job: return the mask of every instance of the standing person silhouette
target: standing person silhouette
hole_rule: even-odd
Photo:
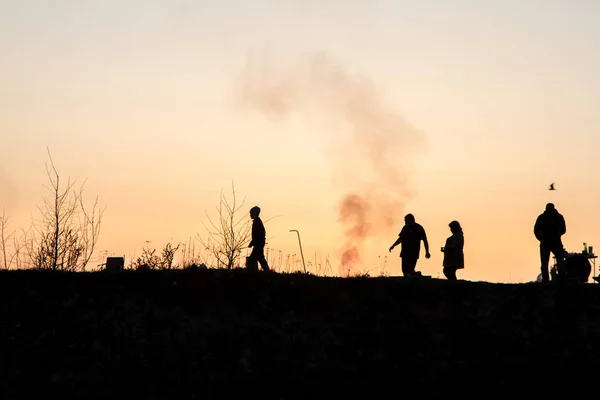
[[[458,269],[464,269],[464,254],[463,250],[464,246],[464,238],[462,228],[458,221],[453,221],[448,224],[452,234],[446,239],[445,246],[440,249],[444,253],[443,264],[443,272],[448,280],[457,280],[456,273]]]
[[[429,259],[430,257],[429,246],[426,234],[424,229],[420,224],[415,221],[415,217],[411,214],[407,214],[404,219],[405,220],[405,224],[398,236],[398,238],[389,249],[390,253],[398,244],[402,245],[400,254],[401,260],[402,272],[404,276],[410,276],[421,275],[420,271],[415,271],[416,265],[420,255],[421,241],[423,242],[426,253],[425,258]]]
[[[260,263],[261,267],[264,271],[269,271],[270,269],[264,254],[264,249],[266,242],[266,231],[263,222],[259,216],[261,209],[257,206],[250,208],[250,216],[253,220],[251,232],[251,241],[248,247],[253,248],[251,253],[247,258],[246,262],[249,269],[256,270],[257,268],[257,263]]]
[[[534,234],[540,243],[540,255],[542,282],[549,282],[549,272],[548,267],[551,252],[556,258],[559,278],[563,277],[565,272],[563,266],[565,252],[562,241],[562,237],[566,232],[566,225],[564,217],[557,211],[553,203],[547,203],[544,212],[538,216],[534,225]]]

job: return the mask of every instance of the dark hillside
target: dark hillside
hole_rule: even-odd
[[[428,279],[380,278],[323,278],[301,275],[250,273],[239,271],[208,270],[106,273],[57,273],[34,271],[0,272],[0,399],[25,398],[31,393],[42,393],[44,398],[118,398],[120,393],[134,399],[182,399],[225,398],[230,393],[250,399],[331,398],[354,393],[363,388],[395,391],[386,396],[397,396],[416,384],[421,396],[432,391],[465,394],[480,384],[488,394],[500,389],[537,388],[546,383],[552,390],[590,385],[599,376],[600,334],[600,284],[532,284],[508,285]]]

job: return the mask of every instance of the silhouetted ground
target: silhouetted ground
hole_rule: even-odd
[[[590,386],[598,376],[600,318],[600,284],[571,285],[541,284],[508,285],[426,279],[386,278],[335,279],[306,276],[210,270],[195,271],[100,273],[72,274],[29,271],[0,272],[0,384],[0,399],[25,398],[34,393],[43,393],[43,398],[116,398],[120,395],[143,399],[188,399],[242,397],[249,399],[327,398],[334,399],[367,390],[371,395],[391,390],[385,397],[412,397],[416,386],[419,398],[433,391],[465,396],[472,391],[488,396],[506,388],[518,397],[522,388],[540,391],[545,384],[552,390]]]

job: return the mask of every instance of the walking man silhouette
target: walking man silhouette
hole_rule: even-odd
[[[257,263],[259,263],[264,271],[269,271],[270,269],[264,254],[264,249],[266,242],[266,231],[263,222],[259,216],[261,209],[257,206],[251,208],[250,212],[250,216],[253,220],[251,235],[251,241],[248,247],[253,248],[251,253],[247,258],[246,262],[249,269],[255,270],[259,269]]]
[[[398,238],[389,249],[390,253],[398,244],[402,245],[400,255],[403,275],[408,276],[421,275],[421,273],[415,270],[420,253],[421,241],[423,242],[426,253],[425,258],[430,259],[429,245],[424,228],[416,222],[414,216],[411,214],[407,214],[404,219],[405,220],[405,224],[398,236]]]

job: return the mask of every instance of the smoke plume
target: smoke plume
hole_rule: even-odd
[[[413,195],[410,185],[408,168],[412,157],[422,149],[426,142],[422,133],[411,125],[395,110],[385,105],[381,95],[370,80],[350,74],[321,52],[302,59],[292,66],[280,67],[266,56],[251,54],[240,78],[236,101],[239,108],[257,111],[272,119],[281,120],[294,114],[310,118],[317,115],[325,130],[330,132],[330,150],[327,154],[331,162],[335,182],[341,186],[345,193],[339,201],[339,222],[344,227],[345,241],[339,250],[341,275],[346,276],[364,264],[363,255],[367,240],[399,231],[401,227],[405,203]],[[336,129],[326,129],[332,122]],[[380,246],[387,250],[388,244]]]

